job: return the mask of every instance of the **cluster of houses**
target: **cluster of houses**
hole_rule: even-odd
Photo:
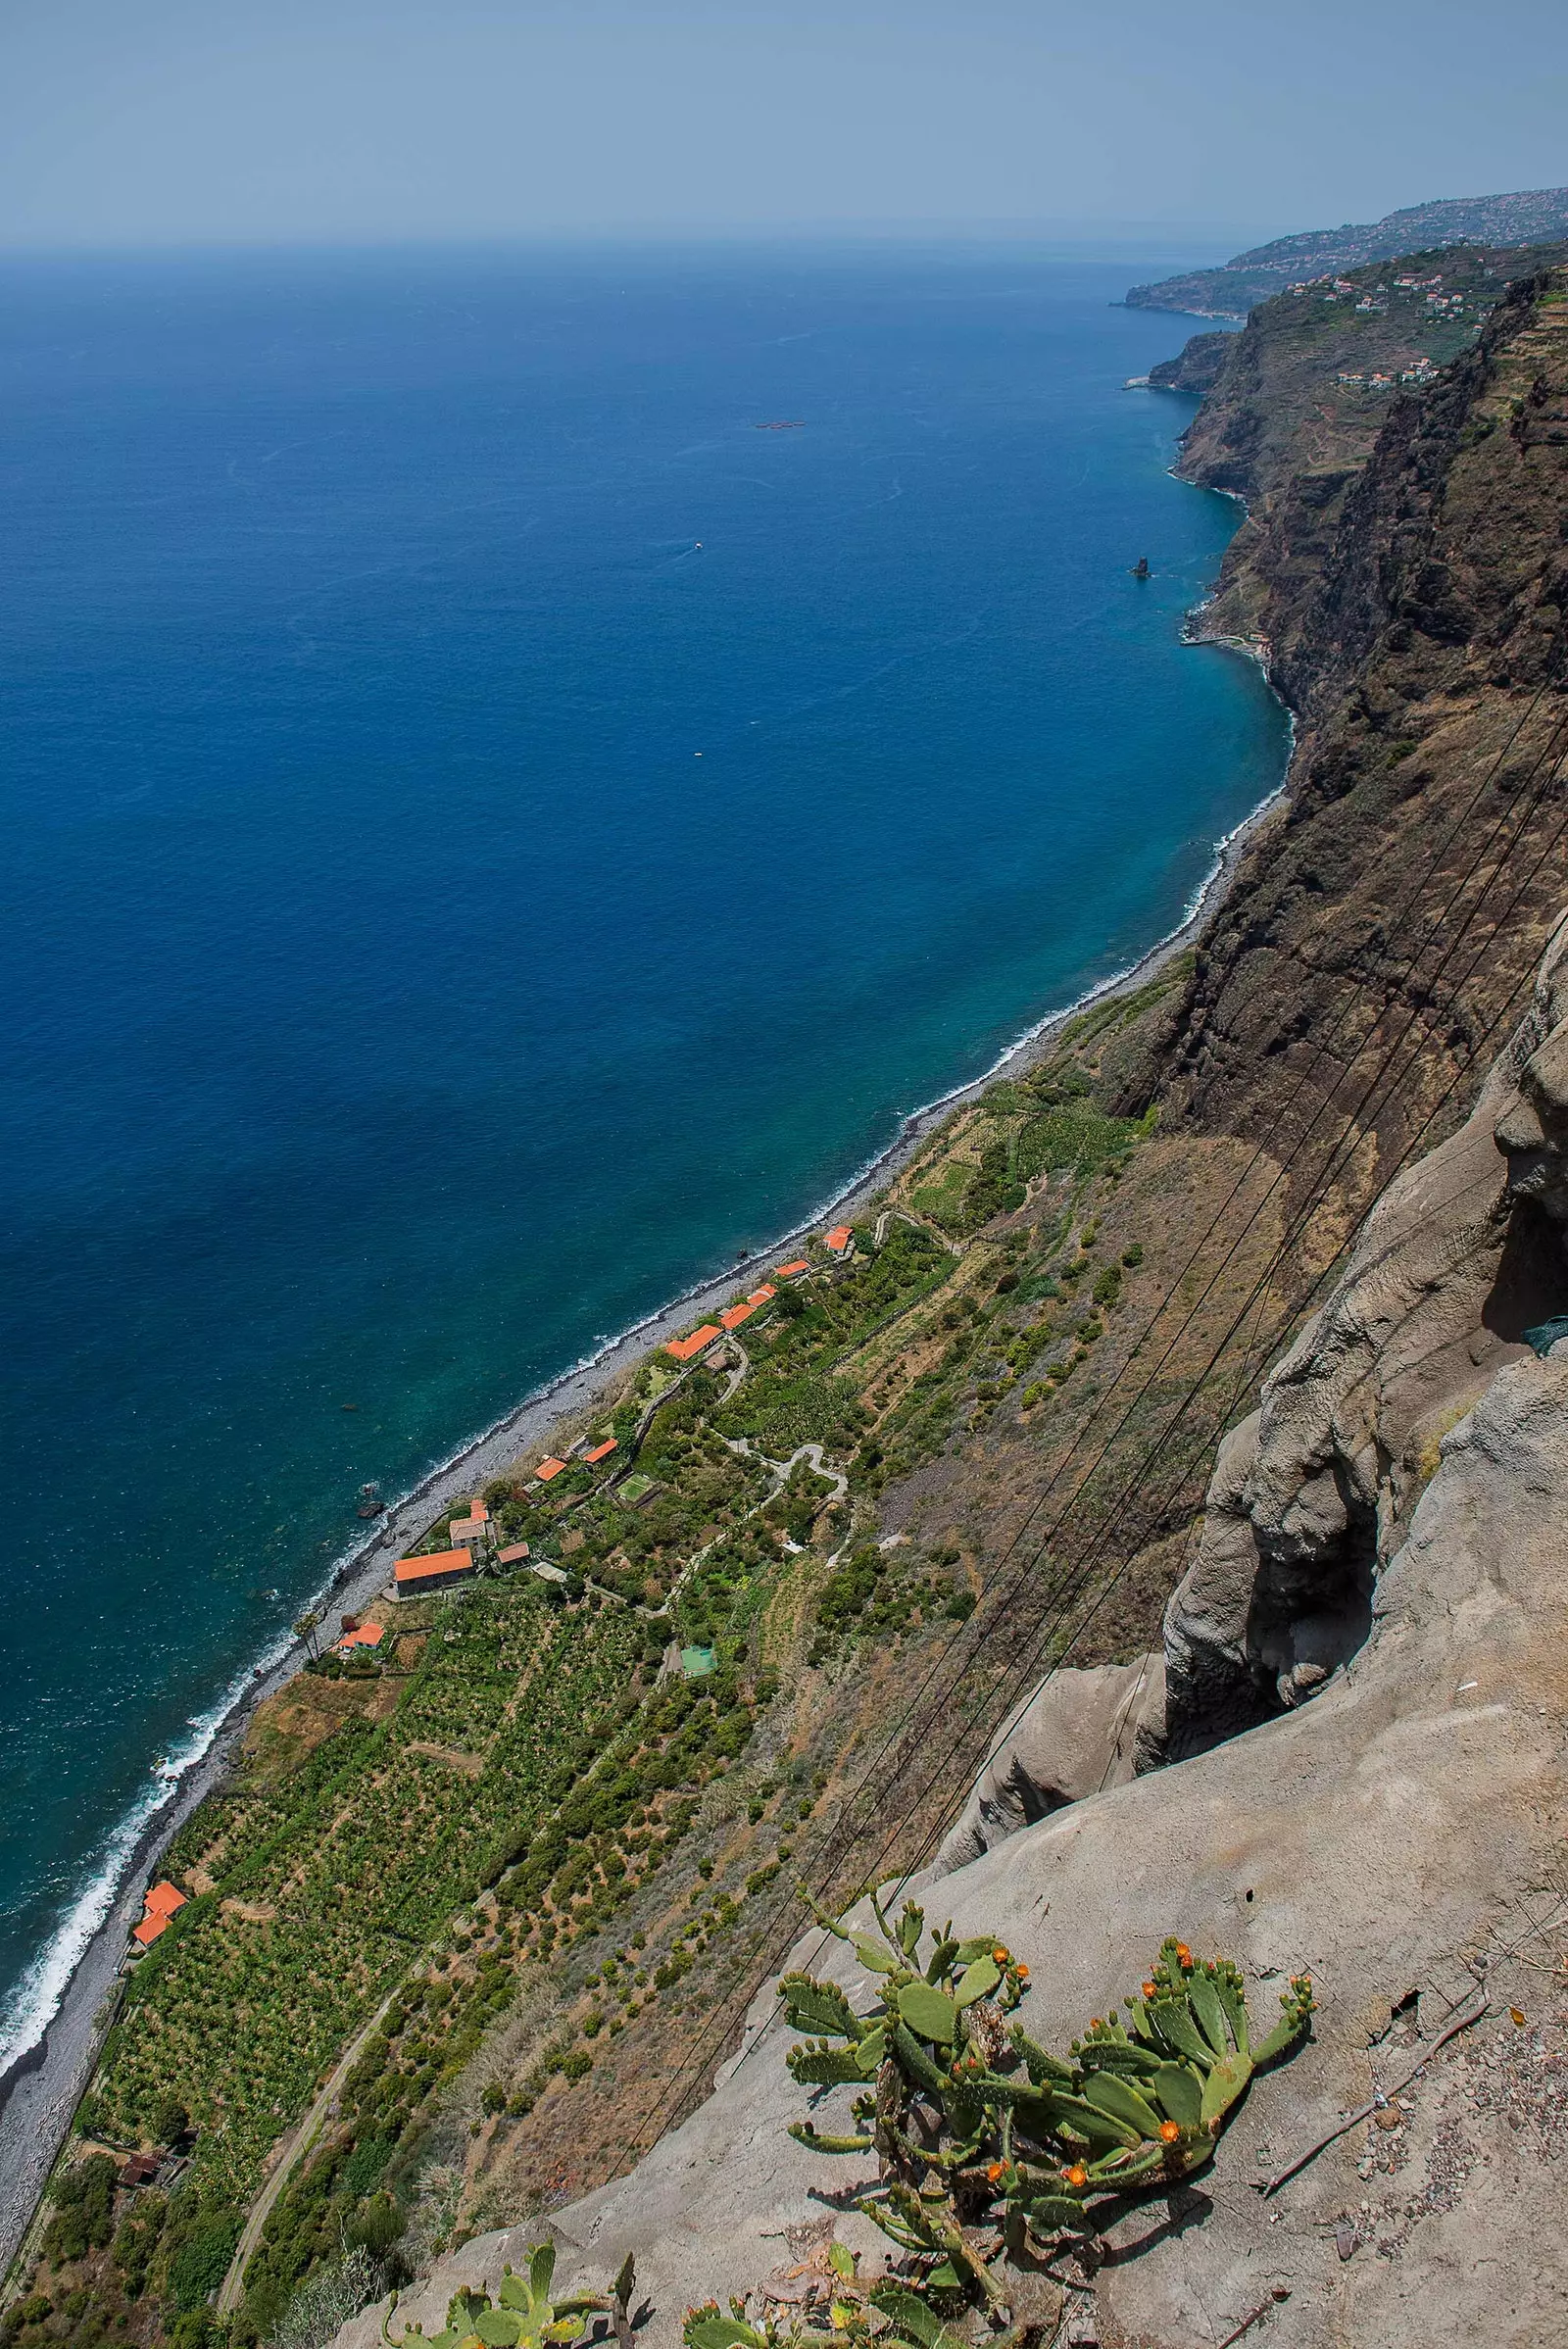
[[[1286,289],[1293,294],[1307,294],[1326,286],[1319,299],[1332,305],[1356,296],[1353,306],[1356,313],[1386,315],[1391,287],[1383,282],[1370,289],[1359,287],[1349,278],[1325,276],[1294,282]],[[1424,279],[1406,275],[1393,279],[1393,290],[1400,294],[1424,294],[1426,308],[1439,316],[1462,312],[1467,298],[1461,293],[1444,293],[1442,273]]]
[[[697,1360],[730,1332],[740,1327],[778,1294],[775,1284],[763,1284],[744,1299],[721,1312],[716,1322],[706,1323],[683,1339],[668,1342],[662,1349],[668,1357],[683,1366]]]
[[[705,1356],[710,1347],[719,1346],[727,1334],[740,1327],[777,1295],[777,1283],[797,1283],[810,1271],[809,1258],[802,1257],[773,1269],[773,1279],[719,1314],[716,1321],[707,1322],[681,1339],[667,1342],[662,1351],[683,1367]],[[822,1247],[836,1265],[849,1262],[855,1254],[855,1237],[849,1225],[838,1225],[825,1234]]]
[[[526,1542],[497,1548],[495,1524],[481,1501],[473,1500],[466,1515],[449,1521],[449,1547],[396,1560],[393,1587],[398,1596],[416,1597],[457,1586],[474,1577],[480,1564],[491,1560],[503,1568],[528,1567],[539,1578],[558,1583],[567,1580],[562,1569],[545,1561],[531,1561]],[[665,1343],[662,1352],[683,1368],[702,1359],[778,1295],[778,1284],[800,1282],[810,1270],[809,1258],[803,1256],[774,1268],[772,1279],[685,1337]],[[524,1490],[546,1489],[567,1472],[574,1458],[590,1467],[597,1467],[619,1447],[615,1437],[607,1437],[593,1445],[574,1445],[566,1457],[547,1455],[532,1472]],[[822,1244],[831,1262],[843,1266],[855,1256],[856,1244],[852,1227],[840,1223],[825,1234]],[[354,1645],[367,1643],[371,1630],[377,1642],[381,1632],[370,1625],[356,1631],[345,1624],[345,1637],[336,1643],[336,1653],[351,1653]]]
[[[1360,372],[1352,370],[1339,370],[1335,379],[1340,385],[1379,392],[1391,391],[1398,384],[1422,385],[1435,380],[1438,370],[1428,362],[1423,361],[1414,367],[1395,372],[1389,371]]]
[[[498,1547],[495,1521],[480,1499],[471,1501],[466,1515],[450,1521],[448,1548],[402,1558],[394,1566],[394,1589],[399,1596],[416,1597],[464,1583],[475,1576],[481,1563],[490,1561],[507,1570],[526,1567],[540,1579],[559,1584],[567,1579],[563,1570],[545,1560],[531,1560],[530,1546],[525,1541]],[[547,1487],[569,1468],[571,1459],[550,1456],[539,1463],[528,1483],[528,1488]],[[618,1441],[612,1436],[591,1446],[573,1448],[574,1454],[590,1467],[600,1464],[618,1448]]]

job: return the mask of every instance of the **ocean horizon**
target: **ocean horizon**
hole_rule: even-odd
[[[1121,388],[1184,339],[1183,320],[1114,307],[1139,265],[1006,247],[746,248],[95,257],[0,262],[4,533],[7,1064],[0,1169],[14,1383],[3,1578],[10,1702],[0,1733],[0,2068],[36,2039],[141,1828],[355,1535],[359,1484],[398,1495],[532,1391],[832,1198],[903,1124],[1178,925],[1224,837],[1281,781],[1289,724],[1253,662],[1182,640],[1240,515],[1169,474],[1190,400]]]

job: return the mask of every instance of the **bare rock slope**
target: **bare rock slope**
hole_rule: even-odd
[[[1537,1328],[1568,1304],[1568,1273],[1561,1243],[1568,1124],[1568,929],[1559,924],[1544,956],[1534,1003],[1460,1130],[1394,1185],[1376,1206],[1332,1296],[1266,1383],[1260,1406],[1225,1440],[1215,1468],[1196,1558],[1166,1611],[1167,1752],[1176,1759],[1311,1693],[1363,1643],[1381,1572],[1405,1536],[1410,1509],[1438,1457],[1438,1444]]]
[[[1080,2337],[1150,2348],[1224,2338],[1254,2314],[1256,2338],[1371,2349],[1438,2340],[1528,2344],[1559,2338],[1568,2269],[1559,2224],[1568,2137],[1568,1903],[1561,1874],[1568,1698],[1568,1342],[1538,1357],[1516,1327],[1562,1279],[1556,1224],[1568,1157],[1568,924],[1557,928],[1534,1004],[1462,1131],[1394,1187],[1369,1222],[1337,1292],[1267,1384],[1259,1413],[1226,1447],[1192,1569],[1171,1606],[1172,1717],[1213,1736],[1229,1689],[1288,1685],[1289,1710],[1169,1767],[1094,1792],[997,1841],[931,1888],[961,1933],[998,1932],[1032,1966],[1031,2030],[1059,2043],[1137,1982],[1164,1933],[1239,1958],[1260,1988],[1309,1968],[1320,2001],[1312,2044],[1254,2087],[1199,2184],[1129,2207],[1108,2230],[1110,2257],[1061,2312]],[[815,2158],[784,2133],[802,2104],[764,1997],[744,2050],[706,2104],[630,2174],[548,2221],[571,2267],[601,2276],[632,2250],[655,2312],[649,2343],[671,2342],[689,2303],[754,2288],[835,2217],[856,2164]],[[443,2260],[405,2313],[434,2330],[459,2283],[493,2283],[539,2228],[481,2236]],[[1323,2149],[1269,2200],[1256,2187],[1382,2091],[1391,2101]],[[1036,1764],[1061,1789],[1093,1757],[1066,1750]],[[370,2349],[383,2312],[367,2310],[342,2335],[344,2349]],[[870,1981],[811,1953],[869,2003]],[[1104,1707],[1097,1690],[1083,1715],[1103,1746]],[[1071,1743],[1070,1705],[1050,1716]]]

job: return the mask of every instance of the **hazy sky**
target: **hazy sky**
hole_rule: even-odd
[[[1272,229],[1367,218],[1415,200],[1568,181],[1568,3],[1557,0],[0,0],[0,241],[19,244],[503,236],[583,229],[1146,221]]]

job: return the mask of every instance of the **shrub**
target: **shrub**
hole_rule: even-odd
[[[68,2171],[52,2189],[53,2213],[44,2235],[43,2252],[55,2265],[82,2258],[90,2248],[107,2248],[113,2236],[113,2203],[118,2168],[111,2156],[96,2153]]]
[[[190,2128],[190,2115],[184,2103],[174,2094],[166,2094],[156,2103],[150,2118],[150,2133],[154,2141],[163,2146],[172,2146],[185,2136]]]
[[[170,2279],[179,2311],[193,2310],[208,2300],[223,2282],[241,2232],[241,2220],[234,2213],[204,2214],[175,2251],[170,2264]]]
[[[361,2140],[355,2147],[343,2169],[342,2179],[344,2189],[356,2199],[370,2192],[379,2180],[393,2150],[392,2142],[384,2136],[373,2135]]]
[[[347,2230],[346,2238],[351,2246],[365,2249],[375,2259],[383,2259],[406,2230],[406,2218],[390,2193],[382,2190],[369,2199],[360,2217]]]
[[[350,2250],[343,2259],[318,2272],[294,2292],[274,2335],[275,2349],[323,2349],[343,2325],[379,2294],[380,2278],[369,2255],[363,2247]]]
[[[851,1551],[822,1588],[817,1603],[816,1620],[824,1632],[839,1633],[849,1630],[859,1619],[875,1594],[879,1582],[887,1572],[887,1559],[874,1542],[860,1544]]]

